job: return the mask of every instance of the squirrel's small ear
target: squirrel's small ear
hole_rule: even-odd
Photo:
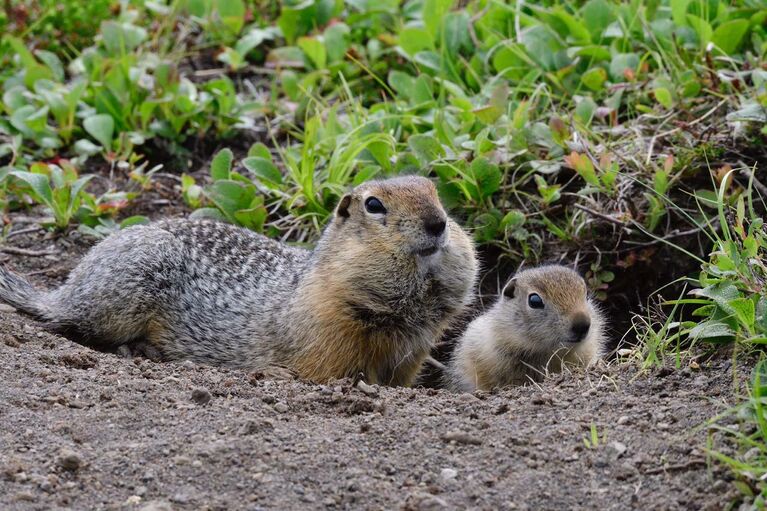
[[[506,285],[503,289],[502,293],[504,297],[512,299],[514,296],[516,285],[516,279],[512,278]]]
[[[349,208],[351,201],[351,195],[346,193],[341,199],[336,209],[336,217],[347,218],[350,217]]]

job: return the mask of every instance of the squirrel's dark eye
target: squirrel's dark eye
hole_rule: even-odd
[[[528,304],[530,308],[537,309],[544,309],[544,304],[543,300],[537,293],[533,293],[528,296]]]
[[[379,199],[375,197],[368,197],[365,201],[365,207],[367,211],[372,214],[386,214],[387,210]]]

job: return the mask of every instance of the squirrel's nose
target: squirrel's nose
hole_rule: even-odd
[[[445,231],[446,225],[446,220],[443,218],[432,218],[424,220],[424,227],[427,233],[431,235],[436,237],[441,235]]]
[[[574,338],[574,342],[579,342],[584,339],[590,328],[590,320],[587,318],[578,318],[572,323],[571,330]]]

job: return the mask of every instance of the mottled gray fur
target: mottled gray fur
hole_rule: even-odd
[[[89,343],[114,346],[141,340],[158,349],[164,358],[251,369],[282,365],[295,369],[305,377],[319,379],[347,376],[361,370],[380,383],[406,384],[413,380],[413,364],[419,365],[452,316],[468,303],[476,274],[474,251],[464,233],[451,221],[445,234],[433,239],[423,234],[422,219],[429,215],[445,215],[428,180],[412,177],[365,184],[346,196],[314,252],[290,247],[242,228],[210,221],[172,220],[124,229],[102,241],[85,256],[62,286],[49,292],[36,290],[26,280],[0,267],[0,299],[46,322],[50,328]],[[364,213],[363,198],[373,193],[384,197],[390,211],[384,219]],[[408,374],[396,374],[401,364]]]

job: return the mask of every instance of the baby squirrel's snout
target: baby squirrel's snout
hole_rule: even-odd
[[[576,343],[581,342],[587,335],[590,329],[591,325],[591,321],[587,314],[578,314],[573,320],[571,327],[571,332],[572,336],[569,342]]]

